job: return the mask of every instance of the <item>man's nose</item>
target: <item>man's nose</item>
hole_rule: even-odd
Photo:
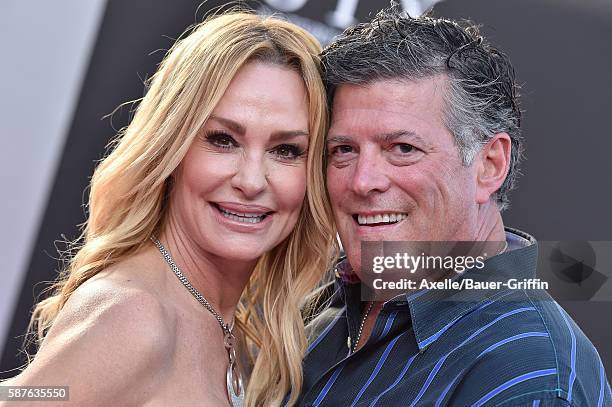
[[[375,152],[367,152],[361,154],[358,159],[353,176],[351,184],[352,191],[356,194],[364,197],[377,192],[384,192],[390,188],[390,181],[386,173],[385,160],[380,155]]]
[[[231,180],[231,186],[241,191],[245,198],[250,199],[256,198],[260,194],[268,187],[268,170],[264,158],[257,155],[251,155],[249,156],[243,156],[238,163],[236,172]]]

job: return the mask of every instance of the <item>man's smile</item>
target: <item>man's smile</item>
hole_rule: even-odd
[[[408,216],[407,214],[399,212],[383,212],[381,213],[359,213],[352,215],[354,220],[361,226],[375,226],[393,224],[400,222]]]

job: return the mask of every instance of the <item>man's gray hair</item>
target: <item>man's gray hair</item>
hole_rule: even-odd
[[[358,24],[348,29],[333,41],[322,53],[323,73],[331,105],[335,89],[341,84],[365,84],[380,80],[400,79],[417,80],[443,74],[447,77],[448,86],[445,97],[445,125],[454,134],[459,153],[465,166],[470,164],[482,146],[497,133],[506,132],[511,138],[511,157],[508,175],[495,196],[499,208],[504,211],[509,205],[509,193],[515,186],[523,151],[520,129],[521,112],[518,106],[518,94],[513,67],[505,54],[487,44],[475,26],[426,16],[413,18],[399,11],[397,5],[393,5],[388,9],[382,10],[370,22]]]

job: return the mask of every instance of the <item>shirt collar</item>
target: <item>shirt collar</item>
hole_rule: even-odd
[[[423,290],[413,293],[397,296],[386,302],[384,306],[408,307],[410,312],[416,340],[421,351],[431,344],[465,315],[490,301],[502,290],[437,290]],[[530,235],[516,229],[506,228],[507,251],[499,255],[486,259],[484,269],[473,269],[457,277],[456,282],[467,277],[475,281],[504,281],[510,278],[520,279],[534,277],[537,263],[537,241]],[[343,258],[337,265],[335,270],[337,283],[343,288],[344,299],[347,306],[347,313],[359,312],[360,295],[359,280],[357,276],[352,270],[347,260]]]

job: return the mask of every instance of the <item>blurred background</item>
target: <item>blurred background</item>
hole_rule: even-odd
[[[0,141],[0,172],[2,191],[0,202],[1,249],[0,288],[0,379],[13,376],[26,359],[20,351],[34,299],[57,274],[59,263],[55,241],[78,237],[78,225],[85,221],[86,188],[97,160],[103,157],[106,143],[130,120],[129,106],[118,110],[112,117],[107,116],[122,103],[144,96],[143,81],[152,75],[165,52],[188,26],[201,21],[208,11],[225,3],[221,1],[159,0],[65,0],[58,2],[3,0],[0,4]],[[433,6],[434,15],[456,19],[470,19],[482,25],[484,36],[509,54],[522,87],[523,130],[527,154],[518,188],[512,195],[512,207],[503,215],[507,225],[525,230],[541,240],[611,241],[612,151],[610,120],[612,113],[612,3],[608,0],[460,0],[432,1],[403,0],[400,6],[414,16]],[[379,0],[264,0],[246,3],[263,14],[281,11],[292,21],[310,30],[324,44],[351,23],[365,20],[388,2]],[[587,301],[560,301],[597,347],[610,376],[612,372],[612,298],[607,295],[612,279],[603,278]],[[611,270],[598,270],[609,277]]]

